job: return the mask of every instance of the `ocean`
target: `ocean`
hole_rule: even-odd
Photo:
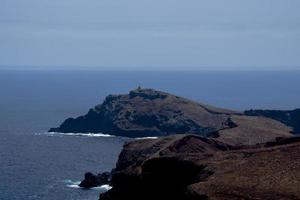
[[[88,109],[102,102],[108,94],[122,94],[138,87],[152,88],[168,92],[204,103],[226,108],[241,110],[256,108],[279,109],[287,109],[300,108],[300,71],[234,71],[175,71],[171,72],[165,71],[70,71],[66,70],[54,71],[4,71],[0,72],[0,194],[0,200],[38,199],[47,200],[98,200],[99,193],[105,191],[105,187],[88,190],[77,188],[78,181],[82,180],[85,172],[89,171],[95,173],[109,171],[114,167],[123,144],[130,139],[118,137],[105,137],[100,134],[96,135],[88,135],[48,134],[47,130],[52,127],[57,127],[66,117],[74,117],[87,113]]]

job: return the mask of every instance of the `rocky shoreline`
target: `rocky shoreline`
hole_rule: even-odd
[[[123,150],[120,155],[116,168],[113,172],[111,181],[112,189],[107,192],[100,195],[101,200],[124,200],[129,199],[136,200],[141,199],[145,200],[162,199],[185,200],[199,200],[210,199],[221,200],[264,199],[268,200],[285,199],[300,199],[300,192],[299,188],[300,182],[300,137],[286,138],[278,138],[275,142],[257,145],[247,146],[234,146],[211,139],[193,135],[174,135],[152,140],[140,140],[131,142],[125,145]]]
[[[100,132],[113,135],[136,138],[160,136],[156,139],[139,139],[125,144],[115,168],[110,173],[106,172],[95,175],[88,172],[79,186],[85,188],[96,187],[109,184],[113,188],[99,196],[101,200],[146,200],[161,199],[184,200],[242,200],[263,199],[267,200],[286,199],[300,199],[300,138],[294,135],[299,132],[300,116],[299,109],[291,111],[261,110],[251,110],[243,112],[238,112],[202,104],[180,97],[156,90],[139,88],[124,95],[109,95],[102,104],[98,105],[86,114],[75,119],[69,118],[57,128],[49,129],[54,132],[95,133]]]

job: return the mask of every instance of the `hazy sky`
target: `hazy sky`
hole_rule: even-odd
[[[147,69],[151,67],[177,68],[184,69],[184,67],[195,68],[223,69],[234,68],[247,69],[263,67],[270,68],[283,68],[290,67],[297,68],[300,64],[300,0],[194,0],[53,0],[0,0],[0,66],[32,66],[47,67],[64,66],[117,67],[121,68],[132,67]]]

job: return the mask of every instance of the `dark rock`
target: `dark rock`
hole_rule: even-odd
[[[110,183],[111,175],[111,173],[107,172],[103,172],[105,173],[101,173],[97,175],[97,178],[99,185],[105,185]]]
[[[100,184],[98,184],[97,176],[89,172],[87,173],[85,173],[85,177],[83,181],[79,184],[80,187],[89,188],[96,187]]]
[[[86,174],[85,172],[85,177],[83,181],[79,184],[80,187],[87,188],[97,187],[103,185],[109,184],[111,176],[109,172],[99,173],[101,174],[95,175],[91,172],[87,172]]]

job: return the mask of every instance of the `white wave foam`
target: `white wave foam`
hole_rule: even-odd
[[[107,191],[113,188],[109,185],[101,185],[101,186],[93,188],[94,189],[104,190]]]
[[[64,180],[66,181],[62,181],[67,184],[67,187],[74,188],[81,188],[79,187],[80,181]]]
[[[82,188],[79,186],[80,182],[81,181],[78,181],[66,180],[62,182],[66,183],[67,187],[74,188]],[[98,187],[91,188],[89,189],[98,190],[107,191],[113,188],[109,185],[102,185]]]
[[[136,140],[151,139],[157,139],[160,137],[142,137],[136,138],[124,137],[111,135],[107,134],[99,133],[69,133],[53,132],[44,132],[42,133],[35,133],[35,135],[39,135],[54,136],[72,136],[89,137],[116,137],[132,139]]]
[[[135,138],[136,140],[149,139],[158,139],[160,137],[143,137],[139,138]]]
[[[46,132],[44,133],[36,133],[36,135],[40,135],[57,136],[75,136],[92,137],[115,137],[115,136],[107,134],[99,133],[68,133],[52,132]]]

